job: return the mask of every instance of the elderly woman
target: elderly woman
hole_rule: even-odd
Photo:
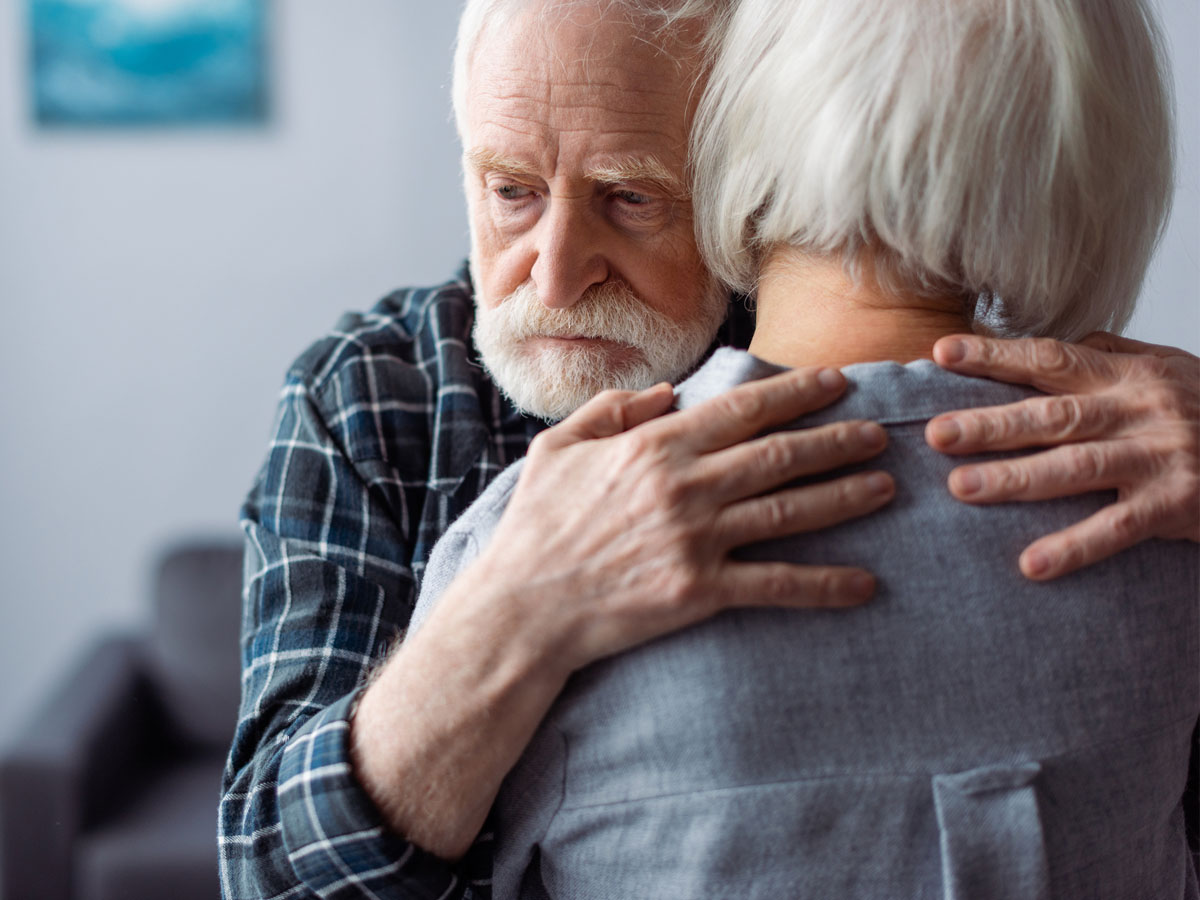
[[[696,178],[702,242],[716,273],[757,297],[758,327],[749,353],[722,349],[677,391],[684,407],[783,366],[842,365],[852,387],[838,404],[796,425],[862,418],[884,423],[891,442],[880,463],[897,478],[896,501],[883,513],[802,538],[748,548],[747,557],[867,565],[880,577],[874,603],[838,613],[741,609],[582,670],[572,679],[501,792],[497,807],[495,896],[710,898],[1163,898],[1198,896],[1181,801],[1200,704],[1197,554],[1192,545],[1151,543],[1047,586],[1023,579],[1011,561],[1032,537],[1102,507],[1102,495],[986,509],[957,504],[944,493],[950,463],[922,440],[926,422],[944,410],[1018,400],[1030,391],[949,374],[927,360],[936,338],[972,327],[1068,339],[1127,321],[1164,217],[1171,180],[1170,123],[1157,31],[1142,0],[743,0],[732,19],[700,115]],[[434,554],[417,617],[494,524],[516,477],[501,479]]]

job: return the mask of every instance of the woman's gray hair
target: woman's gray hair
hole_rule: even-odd
[[[1170,205],[1173,166],[1171,98],[1160,31],[1145,0],[755,0],[739,0],[692,134],[698,227],[702,250],[717,275],[745,292],[753,290],[763,253],[782,243],[823,255],[840,255],[855,275],[866,252],[882,288],[927,294],[998,299],[1005,333],[1077,338],[1096,329],[1118,330],[1127,322]]]
[[[459,22],[454,55],[452,98],[456,122],[461,137],[463,129],[468,77],[472,56],[485,27],[502,27],[522,11],[536,6],[544,17],[569,15],[573,9],[588,8],[600,10],[607,14],[623,16],[631,23],[645,29],[647,40],[662,42],[681,33],[685,25],[699,24],[703,33],[697,50],[709,57],[715,52],[723,24],[736,0],[467,0]]]

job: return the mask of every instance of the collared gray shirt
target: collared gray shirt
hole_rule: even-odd
[[[1197,548],[1185,542],[1152,542],[1050,584],[1030,583],[1017,570],[1018,554],[1032,539],[1085,518],[1113,498],[1103,494],[1046,502],[974,507],[951,500],[945,485],[954,461],[927,448],[922,434],[928,418],[947,410],[1021,400],[1030,390],[946,373],[930,362],[848,366],[849,391],[837,404],[794,423],[798,428],[846,418],[875,419],[889,430],[889,449],[870,464],[894,473],[897,497],[882,513],[823,531],[743,549],[742,558],[864,566],[878,575],[879,591],[870,605],[843,611],[739,609],[585,668],[573,676],[502,789],[496,808],[495,898],[943,898],[949,900],[1196,898],[1198,884],[1185,841],[1181,801],[1200,704],[1200,629]],[[453,576],[485,546],[520,474],[519,464],[502,474],[435,547],[414,618],[415,628]],[[779,370],[741,351],[722,350],[677,390],[679,406],[693,405],[744,381]]]

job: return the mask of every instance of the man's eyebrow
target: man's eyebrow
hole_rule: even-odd
[[[512,175],[531,177],[537,177],[537,173],[534,167],[515,158],[484,148],[473,148],[464,152],[464,160],[466,165],[477,172],[497,172]]]
[[[630,182],[651,184],[674,199],[687,199],[690,193],[685,183],[654,156],[631,156],[609,161],[590,169],[587,174],[590,179],[605,184],[616,184]]]
[[[586,174],[587,178],[598,183],[608,185],[632,182],[652,185],[673,199],[682,200],[689,198],[690,192],[684,182],[654,156],[631,156],[610,160],[589,169]],[[536,167],[513,157],[485,148],[473,148],[464,152],[464,163],[475,172],[494,172],[531,178],[541,177]]]

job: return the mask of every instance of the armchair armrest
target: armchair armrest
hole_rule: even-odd
[[[31,898],[69,897],[72,846],[79,833],[114,804],[141,767],[138,760],[145,742],[152,699],[141,669],[139,643],[131,637],[109,638],[98,644],[34,716],[29,725],[0,756],[0,896]]]

